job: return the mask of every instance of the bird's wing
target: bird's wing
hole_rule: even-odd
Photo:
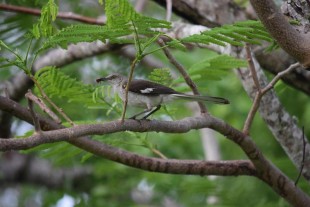
[[[132,92],[139,94],[147,95],[152,96],[157,96],[161,94],[181,94],[173,89],[157,83],[145,80],[132,80],[129,86],[129,91]],[[127,84],[127,82],[125,82],[122,87],[125,88]]]

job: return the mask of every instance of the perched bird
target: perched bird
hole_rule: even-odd
[[[201,95],[194,95],[186,94],[178,92],[173,89],[163,85],[153,82],[145,80],[139,79],[133,79],[130,83],[128,90],[128,105],[136,106],[146,108],[143,112],[137,114],[131,117],[131,119],[135,119],[142,114],[147,114],[141,119],[145,119],[155,112],[159,110],[161,106],[161,104],[166,103],[175,99],[181,99],[195,101],[205,101],[212,102],[218,104],[229,104],[228,100],[223,98]],[[120,98],[125,102],[125,97],[128,78],[119,74],[113,73],[103,78],[99,78],[95,81],[98,83],[102,81],[106,81],[113,86],[115,92],[117,92]]]

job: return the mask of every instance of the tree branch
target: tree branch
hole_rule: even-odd
[[[246,47],[246,52],[249,64],[250,71],[254,82],[255,89],[252,90],[256,91],[255,97],[251,108],[244,125],[243,131],[245,134],[249,134],[249,131],[253,120],[256,113],[258,109],[262,98],[268,91],[272,89],[277,82],[285,75],[291,72],[295,69],[301,65],[298,63],[293,64],[285,70],[279,73],[263,88],[261,88],[258,77],[257,76],[255,67],[252,55],[248,45]]]
[[[246,154],[251,160],[257,170],[257,177],[268,184],[276,192],[293,205],[302,207],[306,206],[310,203],[310,199],[305,193],[295,186],[293,181],[288,178],[266,159],[249,136],[248,136],[224,122],[211,116],[205,117],[192,117],[177,121],[163,121],[151,120],[153,121],[143,120],[138,121],[132,120],[125,120],[123,124],[117,121],[101,124],[82,125],[50,131],[43,132],[24,139],[0,139],[0,150],[6,150],[30,148],[39,144],[58,141],[62,141],[66,140],[70,143],[94,154],[103,156],[108,159],[134,167],[146,170],[168,173],[176,173],[178,172],[190,174],[196,173],[201,175],[201,173],[218,173],[219,169],[224,174],[224,168],[219,168],[206,161],[196,161],[193,163],[190,161],[184,161],[169,160],[154,158],[148,158],[124,151],[87,138],[82,136],[94,134],[105,134],[129,130],[138,132],[155,131],[160,131],[170,133],[183,133],[192,129],[196,129],[208,127],[219,132],[240,146]],[[11,105],[4,104],[12,101],[0,96],[0,109],[7,111],[13,111]],[[15,113],[19,118],[27,116],[27,119],[31,121],[31,116],[29,112],[25,114],[18,114],[16,109]],[[15,107],[23,108],[18,103],[14,103]],[[242,167],[239,166],[237,169],[242,171]],[[208,170],[204,167],[210,167]],[[249,168],[246,166],[247,172]],[[23,112],[23,109],[18,110]]]
[[[94,140],[91,140],[86,137],[80,137],[78,138],[74,135],[82,136],[85,134],[91,134],[95,133],[104,134],[120,131],[124,131],[128,127],[134,130],[141,131],[145,131],[150,130],[149,126],[155,123],[154,130],[165,128],[166,131],[170,131],[166,124],[170,122],[148,121],[142,121],[126,120],[122,126],[119,121],[116,121],[104,124],[77,126],[73,128],[65,128],[51,120],[48,120],[39,115],[37,115],[41,125],[45,126],[45,129],[52,130],[54,131],[43,132],[39,135],[34,135],[26,139],[8,139],[10,142],[4,142],[4,139],[0,139],[0,151],[13,150],[29,149],[40,144],[63,141],[67,141],[76,146],[87,151],[110,160],[114,161],[133,167],[150,171],[178,174],[214,175],[247,175],[256,176],[256,171],[251,162],[247,161],[226,161],[212,162],[192,160],[171,160],[145,157],[116,148]],[[7,98],[0,96],[0,109],[9,112],[13,112],[15,116],[32,124],[32,117],[28,110],[17,103]],[[174,130],[178,130],[190,121],[190,120],[179,121],[180,127],[176,125]],[[187,123],[180,124],[185,121]],[[197,123],[200,118],[198,118]]]
[[[174,65],[179,72],[180,72],[187,84],[191,89],[195,95],[200,95],[200,94],[195,83],[192,81],[189,75],[186,71],[184,67],[175,59],[171,53],[168,48],[164,47],[166,46],[163,40],[159,38],[158,42],[160,46],[161,46],[164,52],[164,53],[170,62],[170,63]],[[200,110],[202,114],[207,113],[207,110],[205,105],[203,102],[199,101],[198,103]]]
[[[34,102],[38,105],[40,109],[52,118],[55,122],[60,124],[61,122],[60,118],[43,102],[43,100],[35,96],[31,91],[32,90],[28,90],[28,91],[25,95],[26,98]]]
[[[261,100],[259,110],[260,114],[273,134],[276,139],[297,168],[299,169],[302,162],[303,152],[303,148],[302,131],[298,126],[295,120],[283,107],[281,103],[274,90],[271,90],[263,96]],[[238,74],[245,90],[252,99],[254,98],[256,93],[252,78],[250,72],[247,70],[239,70]],[[306,144],[306,152],[304,165],[303,176],[310,182],[310,146],[308,141]],[[267,86],[268,84],[267,78],[261,68],[257,64],[255,68],[261,86]],[[255,65],[257,63],[254,58]]]
[[[259,49],[255,51],[255,56],[257,60],[260,64],[263,69],[275,75],[282,71],[290,65],[294,63],[295,61],[294,59],[281,49],[279,50],[274,51],[271,53],[266,53],[265,54],[264,49]],[[310,96],[310,71],[306,70],[302,67],[300,67],[290,73],[286,75],[281,78],[285,83],[306,94]]]
[[[28,99],[28,108],[32,117],[35,129],[35,132],[39,132],[39,133],[41,132],[41,128],[37,115],[34,111],[33,106],[33,100],[27,96],[28,93],[32,93],[29,91],[26,95],[26,96]]]
[[[101,25],[105,24],[105,20],[103,19],[98,19],[80,15],[70,12],[58,12],[57,17],[58,18],[72,20],[90,24],[97,24]],[[4,11],[20,13],[28,14],[38,16],[42,15],[41,14],[41,10],[37,9],[30,8],[19,6],[12,5],[6,4],[0,4],[0,10],[4,10]]]
[[[285,17],[280,11],[275,4],[273,0],[250,0],[250,1],[258,16],[268,31],[277,42],[280,46],[282,48],[289,54],[298,60],[302,65],[306,67],[310,67],[310,33],[300,33],[287,21]]]

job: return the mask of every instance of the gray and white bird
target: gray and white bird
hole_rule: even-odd
[[[128,90],[128,105],[146,108],[143,112],[137,114],[131,117],[131,119],[135,119],[142,114],[147,114],[141,119],[145,119],[155,112],[159,110],[162,104],[169,102],[175,99],[181,99],[195,101],[205,101],[212,102],[218,104],[229,104],[229,100],[222,98],[203,95],[194,95],[186,94],[178,92],[171,88],[157,83],[145,80],[139,79],[133,79],[130,83]],[[125,97],[128,78],[119,74],[114,73],[102,78],[95,79],[97,83],[103,81],[107,82],[113,86],[115,92],[117,92],[120,98],[125,102]]]

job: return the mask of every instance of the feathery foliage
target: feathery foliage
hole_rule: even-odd
[[[191,66],[189,69],[189,74],[192,75],[200,75],[200,78],[203,79],[212,80],[210,79],[217,80],[221,80],[222,77],[228,73],[227,69],[233,69],[243,67],[247,67],[247,62],[244,60],[237,59],[233,57],[226,55],[219,55],[212,58],[208,58]]]
[[[211,43],[222,46],[226,46],[228,44],[235,46],[244,46],[244,42],[260,45],[262,41],[272,42],[273,40],[260,21],[248,20],[249,21],[238,22],[234,24],[230,25],[225,25],[218,27],[205,31],[200,34],[191,35],[191,36],[183,38],[182,41],[184,43],[198,43],[209,44]]]
[[[61,30],[56,34],[50,37],[42,46],[37,52],[38,53],[46,49],[56,46],[61,46],[61,47],[66,49],[68,44],[71,43],[88,42],[92,42],[98,40],[105,42],[105,40],[109,38],[107,37],[119,36],[123,34],[128,34],[121,31],[122,30],[117,30],[109,31],[106,26],[89,25],[85,24],[79,24],[75,25],[72,25]]]
[[[57,15],[58,11],[58,7],[55,3],[54,0],[48,0],[47,4],[43,6],[43,7],[41,10],[41,16],[38,23],[33,26],[32,33],[35,36],[33,37],[39,38],[40,36],[47,37],[51,36],[55,31],[55,30],[53,27],[52,22],[56,20]]]
[[[142,15],[136,12],[132,6],[128,1],[120,0],[107,0],[105,1],[107,20],[107,26],[110,28],[115,28],[119,27],[120,28],[128,26],[130,27],[131,31],[133,31],[132,23],[133,24],[134,24],[139,35],[140,34],[156,34],[159,32],[151,29],[158,28],[169,28],[171,27],[170,22],[169,22],[162,20],[155,19],[147,16]]]
[[[113,43],[132,43],[135,41],[129,36],[134,34],[139,35],[154,35],[161,34],[161,32],[155,30],[158,28],[171,28],[170,22],[162,20],[158,20],[150,17],[144,16],[136,12],[128,1],[120,0],[115,1],[111,0],[107,0],[105,3],[106,14],[107,18],[107,23],[103,26],[82,24],[70,26],[59,31],[54,35],[49,37],[47,41],[43,45],[37,52],[38,53],[44,50],[58,45],[62,47],[62,48],[66,48],[69,43],[90,42],[100,40],[104,42],[108,39]],[[38,34],[36,31],[32,33]],[[144,36],[147,41],[148,38]],[[138,38],[143,39],[142,36]]]
[[[86,85],[66,75],[54,67],[48,67],[50,66],[40,69],[35,75],[35,78],[47,95],[51,97],[56,96],[62,98],[66,98],[70,102],[74,102],[81,103],[88,106],[93,104],[92,99],[92,94],[95,89],[90,85]]]
[[[168,68],[155,68],[151,73],[149,76],[149,79],[153,81],[167,86],[171,85],[173,79],[172,78],[170,73],[170,69]]]

